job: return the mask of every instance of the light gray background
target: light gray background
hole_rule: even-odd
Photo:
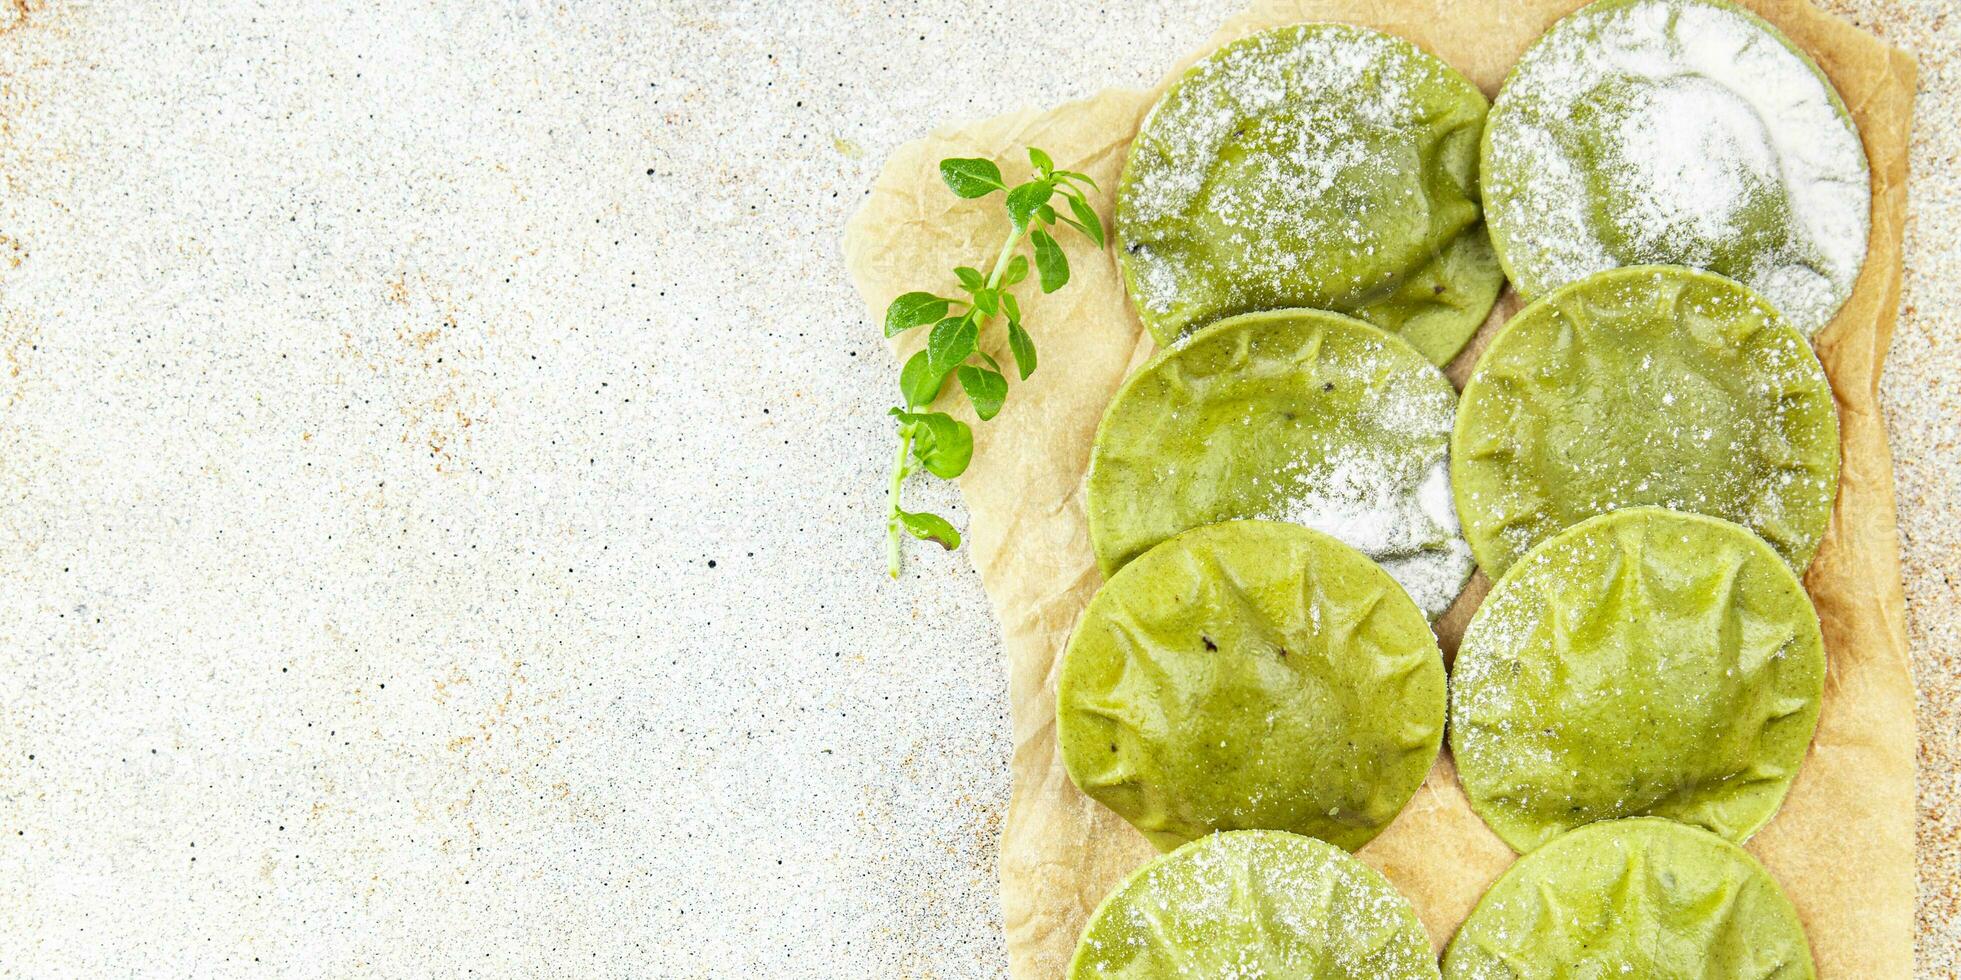
[[[0,974],[28,976],[578,976],[997,977],[1004,972],[992,862],[1006,798],[1007,727],[998,637],[967,559],[913,548],[904,582],[882,578],[879,523],[894,364],[842,273],[838,233],[889,149],[936,123],[1149,83],[1231,11],[1221,3],[903,3],[87,3],[23,0],[0,12]],[[1961,568],[1960,179],[1961,19],[1945,2],[1835,4],[1924,59],[1905,313],[1884,395],[1896,448],[1924,740],[1922,974],[1952,977],[1961,924],[1956,568]],[[920,483],[914,499],[952,508],[947,489]]]

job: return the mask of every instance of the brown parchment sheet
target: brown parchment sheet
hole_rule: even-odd
[[[1915,728],[1905,637],[1891,461],[1876,392],[1898,306],[1914,64],[1907,55],[1799,0],[1745,0],[1824,67],[1857,121],[1872,165],[1873,203],[1870,253],[1851,300],[1815,341],[1840,407],[1844,465],[1834,519],[1805,581],[1821,617],[1829,663],[1822,717],[1810,752],[1782,811],[1748,846],[1789,893],[1807,929],[1821,977],[1907,978],[1912,968]],[[1002,629],[1010,676],[1013,787],[999,854],[1002,898],[1012,976],[1024,980],[1062,976],[1086,919],[1114,884],[1155,853],[1125,822],[1075,789],[1061,766],[1054,734],[1054,668],[1078,615],[1100,583],[1083,513],[1082,484],[1095,426],[1120,382],[1154,347],[1126,302],[1113,254],[1064,235],[1074,278],[1056,295],[1021,290],[1024,317],[1039,345],[1040,369],[1014,388],[1001,415],[975,427],[975,460],[959,483],[970,517],[966,540]],[[951,268],[992,256],[1007,228],[998,200],[961,201],[941,185],[936,162],[947,156],[992,157],[1011,175],[1026,172],[1025,145],[1044,147],[1065,168],[1087,172],[1104,188],[1099,208],[1106,215],[1131,137],[1161,88],[1150,92],[1112,90],[1044,112],[1029,110],[944,128],[896,150],[844,234],[846,264],[876,323],[893,296],[917,288],[952,294]],[[1264,27],[1325,19],[1367,25],[1409,38],[1465,73],[1491,96],[1527,45],[1581,0],[1260,0],[1167,74],[1166,81],[1216,46]],[[1513,855],[1469,809],[1446,752],[1414,799],[1385,833],[1358,852],[1413,901],[1439,949]],[[1481,574],[1438,628],[1448,655],[1487,584]],[[1492,328],[1520,306],[1508,289],[1484,330],[1446,372],[1460,385]],[[925,342],[922,329],[897,339],[900,361]],[[982,343],[1005,359],[1005,337],[991,334]]]

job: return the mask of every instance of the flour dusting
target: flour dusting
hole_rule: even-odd
[[[1583,10],[1560,22],[1527,52],[1493,108],[1485,172],[1486,206],[1494,233],[1522,290],[1535,295],[1617,265],[1680,263],[1716,271],[1752,285],[1809,336],[1828,322],[1847,298],[1864,260],[1869,229],[1870,179],[1862,143],[1824,80],[1767,25],[1741,10],[1703,0],[1638,0],[1634,3]]]
[[[1470,548],[1463,538],[1452,499],[1446,446],[1457,402],[1447,386],[1435,384],[1425,364],[1413,371],[1378,343],[1365,346],[1361,357],[1339,361],[1323,359],[1323,371],[1350,385],[1380,378],[1381,390],[1358,414],[1345,438],[1321,440],[1269,478],[1274,507],[1259,517],[1294,523],[1329,534],[1374,559],[1400,584],[1429,619],[1435,620],[1455,599],[1474,566]],[[1438,446],[1433,458],[1410,452],[1411,446]]]
[[[1162,342],[1224,313],[1289,306],[1351,310],[1430,262],[1476,216],[1469,186],[1425,186],[1441,140],[1434,130],[1476,126],[1485,111],[1482,95],[1447,66],[1402,39],[1350,25],[1316,24],[1261,32],[1228,45],[1201,61],[1158,102],[1142,124],[1117,204],[1116,225],[1132,296]],[[1471,216],[1462,223],[1435,215],[1452,206]],[[1433,201],[1432,193],[1457,196],[1453,205]]]
[[[1314,975],[1365,976],[1394,980],[1436,976],[1436,968],[1414,908],[1378,873],[1333,845],[1311,838],[1271,831],[1238,831],[1207,836],[1157,860],[1111,896],[1093,918],[1083,937],[1085,960],[1075,976],[1158,976],[1213,980],[1277,980]]]

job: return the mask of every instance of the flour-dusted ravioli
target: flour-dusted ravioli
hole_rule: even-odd
[[[1169,88],[1139,129],[1116,195],[1115,230],[1125,280],[1136,311],[1161,346],[1226,315],[1284,307],[1307,307],[1347,313],[1399,334],[1439,365],[1462,348],[1494,303],[1503,279],[1481,221],[1477,187],[1478,144],[1488,104],[1476,87],[1447,64],[1399,38],[1347,24],[1307,24],[1266,30],[1226,45],[1197,63]]]
[[[1768,541],[1797,571],[1807,567],[1826,531],[1836,493],[1840,455],[1836,404],[1822,366],[1804,338],[1754,292],[1730,279],[1679,267],[1633,267],[1600,274],[1560,289],[1523,310],[1495,334],[1462,393],[1451,446],[1452,483],[1458,514],[1479,565],[1496,578],[1533,545],[1587,517],[1627,506],[1651,505],[1721,517],[1743,525]]]
[[[1202,527],[1171,538],[1122,568],[1093,597],[1064,652],[1057,683],[1058,740],[1065,767],[1076,786],[1129,821],[1162,851],[1221,829],[1276,829],[1305,834],[1354,850],[1381,832],[1413,795],[1439,752],[1445,711],[1444,671],[1438,646],[1426,619],[1395,582],[1367,557],[1327,535],[1289,523],[1237,521]]]
[[[1631,508],[1589,519],[1535,547],[1499,580],[1467,628],[1451,672],[1449,738],[1459,777],[1474,810],[1513,848],[1527,852],[1573,827],[1596,821],[1651,814],[1698,825],[1741,843],[1775,815],[1804,759],[1820,713],[1825,663],[1819,620],[1801,583],[1779,556],[1748,530],[1727,521],[1655,508]]]
[[[1087,477],[1086,506],[1093,545],[1106,576],[1158,543],[1192,527],[1233,519],[1259,518],[1296,523],[1330,534],[1378,561],[1431,619],[1441,615],[1461,590],[1474,566],[1450,500],[1447,451],[1457,394],[1443,374],[1408,343],[1359,321],[1322,311],[1287,310],[1243,315],[1210,325],[1162,353],[1125,383],[1101,421]]]
[[[1807,941],[1794,907],[1768,873],[1741,848],[1706,831],[1660,818],[1635,818],[1591,825],[1564,835],[1517,861],[1496,881],[1459,928],[1445,955],[1442,973],[1447,980],[1558,980],[1623,977],[1645,980],[1811,980],[1815,973]]]
[[[1091,916],[1070,967],[1068,980],[1208,980],[1263,977],[1267,980],[1434,980],[1440,975],[1423,928],[1410,903],[1379,873],[1338,848],[1318,840],[1278,831],[1240,831],[1210,835],[1150,862],[1118,886]]]
[[[1492,240],[1513,283],[1527,299],[1617,265],[1665,263],[1705,268],[1745,282],[1763,294],[1807,337],[1825,325],[1849,296],[1867,253],[1870,204],[1869,170],[1862,142],[1836,91],[1814,63],[1765,20],[1724,0],[1600,0],[1558,22],[1523,56],[1492,107],[1482,156],[1485,203]]]

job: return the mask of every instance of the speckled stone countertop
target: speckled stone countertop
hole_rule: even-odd
[[[1226,15],[1216,3],[926,2],[698,3],[121,4],[14,0],[0,17],[0,975],[1000,977],[1004,971],[992,861],[1007,793],[1005,691],[995,629],[967,559],[915,550],[903,582],[882,579],[879,521],[892,362],[843,276],[838,234],[887,151],[935,123],[1149,83]],[[1905,309],[1886,383],[1921,708],[1921,976],[1957,976],[1961,932],[1961,191],[1961,17],[1947,1],[1836,0],[1842,12],[1921,58]]]

